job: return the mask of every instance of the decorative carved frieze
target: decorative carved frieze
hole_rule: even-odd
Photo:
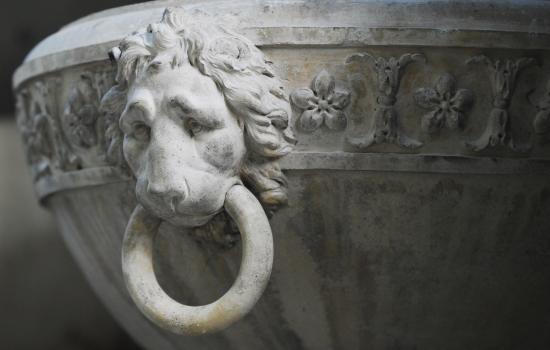
[[[68,145],[61,128],[57,111],[57,91],[59,87],[59,81],[56,77],[35,82],[17,94],[18,123],[21,130],[27,149],[27,158],[31,166],[33,176],[35,180],[44,175],[51,173],[53,167],[62,170],[72,170],[80,168],[80,159]]]
[[[300,88],[293,91],[290,97],[293,106],[302,111],[298,121],[301,130],[307,132],[311,132],[318,129],[323,123],[328,129],[337,131],[344,130],[347,125],[347,117],[345,109],[349,104],[350,100],[350,92],[346,90],[340,90],[335,87],[335,78],[325,70],[321,70],[316,76],[311,83],[311,88]]]
[[[522,150],[512,140],[511,131],[522,133],[525,127],[510,124],[508,108],[515,90],[517,78],[521,70],[535,62],[532,58],[490,60],[484,56],[477,56],[466,61],[470,66],[474,63],[484,63],[489,71],[492,90],[480,89],[478,83],[467,76],[462,77],[460,87],[451,69],[440,75],[441,70],[433,70],[427,65],[423,67],[424,81],[434,81],[433,87],[418,85],[414,78],[409,81],[404,90],[400,92],[400,82],[408,65],[413,62],[426,62],[424,55],[407,53],[400,56],[382,57],[362,53],[347,57],[346,64],[369,64],[371,70],[366,74],[361,66],[355,66],[348,82],[338,82],[328,70],[319,70],[308,88],[297,88],[289,97],[294,110],[300,112],[296,125],[304,132],[318,131],[322,134],[346,129],[346,141],[357,149],[364,150],[375,144],[392,143],[408,148],[420,147],[422,143],[405,135],[400,126],[400,118],[405,115],[421,122],[408,124],[436,134],[442,127],[452,131],[461,129],[467,120],[486,117],[482,115],[468,115],[472,110],[475,95],[477,101],[492,100],[491,110],[487,118],[484,130],[478,140],[466,143],[469,149],[479,151],[502,144],[514,151]],[[35,180],[45,175],[91,167],[110,165],[129,173],[122,147],[124,135],[119,126],[119,119],[125,107],[124,98],[128,92],[124,86],[115,84],[115,68],[94,66],[65,76],[63,81],[58,75],[45,76],[24,85],[17,93],[18,119],[27,147],[27,154]],[[543,96],[531,105],[538,109],[532,122],[535,133],[550,134],[550,82]],[[269,185],[263,179],[267,173],[277,174],[281,172],[271,161],[254,167],[242,166],[242,178],[252,183],[261,182],[264,187],[278,188],[280,180],[274,178]],[[288,123],[286,112],[278,109],[270,115],[271,123],[258,122],[267,136],[272,133],[268,130],[276,125],[285,128],[282,134],[273,134],[290,143],[294,142]],[[521,85],[519,94],[541,91],[537,81],[528,86]],[[408,103],[413,102],[428,112],[421,114]],[[361,106],[371,109],[372,115],[366,118]],[[367,125],[349,123],[361,119],[368,121]],[[369,91],[374,91],[374,102],[370,102]],[[270,94],[277,96],[281,91],[271,89]],[[357,126],[364,129],[352,130],[351,126]],[[367,82],[374,82],[372,90]],[[305,150],[309,140],[304,139]],[[276,191],[265,192],[273,196]],[[333,134],[335,139],[343,135]],[[354,78],[360,77],[360,84]],[[396,104],[402,98],[404,103]]]
[[[16,94],[18,121],[27,149],[27,156],[35,180],[44,175],[50,175],[57,171],[69,171],[76,170],[86,167],[86,159],[94,165],[100,166],[109,161],[107,139],[111,134],[108,130],[110,125],[108,115],[104,115],[100,109],[101,98],[109,88],[114,85],[114,72],[110,69],[90,69],[79,74],[77,80],[62,84],[61,79],[55,76],[46,77],[29,84]],[[63,94],[63,86],[67,86],[66,102],[61,102]],[[112,153],[122,152],[121,141]]]
[[[361,137],[348,137],[348,142],[359,149],[365,149],[373,144],[388,143],[394,143],[406,148],[417,148],[423,144],[419,141],[415,140],[405,135],[399,126],[399,117],[395,105],[397,98],[396,96],[399,89],[401,79],[407,66],[413,62],[425,62],[425,57],[421,54],[417,53],[413,54],[409,53],[404,54],[398,58],[394,57],[387,58],[383,57],[375,57],[368,53],[354,54],[346,59],[346,64],[350,64],[356,62],[360,63],[365,62],[369,64],[376,76],[377,88],[376,106],[374,109],[372,122],[365,136]]]
[[[434,133],[445,127],[452,130],[455,130],[463,127],[466,112],[470,109],[473,103],[474,99],[473,93],[467,89],[456,89],[456,80],[450,73],[444,73],[438,80],[434,88],[421,88],[415,91],[414,98],[417,104],[421,107],[430,111],[422,117],[421,125],[423,130],[429,133]]]
[[[93,103],[97,101],[97,95],[93,88],[90,75],[83,74],[80,81],[73,88],[63,115],[63,121],[66,125],[68,132],[68,139],[75,145],[88,148],[96,144],[97,140],[97,134],[95,128],[96,121],[98,114],[97,103]]]
[[[16,95],[16,107],[18,118],[18,125],[25,143],[27,160],[31,167],[32,176],[34,180],[51,172],[50,161],[53,152],[52,147],[48,139],[48,121],[44,113],[30,115],[29,106],[30,93],[28,89],[24,89]]]
[[[62,119],[68,139],[73,145],[78,147],[89,148],[103,141],[104,127],[100,117],[99,107],[101,98],[110,87],[114,85],[113,77],[106,71],[86,71],[80,75],[80,79],[73,84],[63,114]]]
[[[484,55],[469,58],[466,64],[481,63],[485,64],[489,72],[493,96],[493,104],[492,109],[488,118],[485,130],[481,136],[476,140],[471,142],[466,142],[466,146],[470,149],[477,152],[486,149],[487,147],[506,146],[514,150],[526,150],[530,147],[518,147],[514,142],[509,131],[510,125],[508,108],[515,89],[518,75],[525,68],[536,63],[535,59],[524,57],[514,60],[510,59],[493,61]]]

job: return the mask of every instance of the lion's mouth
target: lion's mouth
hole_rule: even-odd
[[[226,194],[232,187],[238,184],[242,184],[241,179],[237,178],[230,179],[220,186],[218,195],[212,197],[207,195],[206,197],[198,196],[190,190],[189,184],[185,180],[185,195],[179,196],[174,196],[170,199],[166,198],[163,201],[161,196],[150,196],[142,191],[137,191],[138,199],[142,206],[153,215],[164,221],[168,222],[176,226],[191,227],[198,227],[207,223],[215,216],[223,211],[223,205]],[[196,205],[200,203],[203,205]]]
[[[158,208],[154,208],[144,203],[144,207],[151,213],[164,221],[168,222],[176,226],[191,227],[196,227],[201,226],[205,224],[218,214],[223,211],[223,207],[219,208],[219,209],[207,212],[190,212],[183,210],[177,208],[177,206],[172,209],[176,210],[167,210],[163,212],[159,212]]]

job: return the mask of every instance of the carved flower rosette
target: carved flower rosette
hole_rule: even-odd
[[[466,89],[456,89],[456,79],[451,75],[446,73],[439,78],[434,88],[421,88],[415,91],[414,98],[417,104],[423,108],[430,111],[422,117],[421,125],[423,130],[429,133],[433,133],[444,127],[453,130],[463,128],[465,120],[465,114],[471,108],[474,98],[472,92]]]
[[[294,90],[290,97],[292,104],[302,111],[298,119],[299,127],[302,131],[308,132],[312,132],[324,125],[330,130],[336,131],[340,131],[345,129],[347,125],[347,117],[345,109],[350,103],[350,92],[338,89],[337,90],[334,76],[330,75],[326,70],[321,70],[315,77],[311,83],[310,88],[301,88]]]

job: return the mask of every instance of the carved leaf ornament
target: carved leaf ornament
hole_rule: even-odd
[[[389,143],[395,143],[402,147],[414,149],[420,147],[422,143],[409,137],[400,129],[399,122],[399,116],[395,107],[397,91],[398,92],[401,79],[406,67],[411,63],[416,62],[425,62],[425,57],[421,54],[404,54],[399,57],[375,57],[368,53],[354,54],[346,59],[346,64],[359,63],[365,62],[369,64],[376,78],[377,88],[378,94],[376,98],[376,105],[373,111],[372,121],[364,136],[356,137],[348,137],[348,142],[353,146],[361,150],[365,149],[374,144]]]
[[[535,59],[523,57],[515,60],[510,59],[493,61],[484,55],[471,58],[466,62],[467,64],[480,63],[485,64],[489,72],[490,79],[493,92],[493,106],[489,116],[488,115],[485,131],[476,141],[466,142],[466,146],[470,149],[477,152],[485,149],[489,147],[502,146],[506,146],[517,151],[527,151],[530,147],[520,147],[515,144],[509,132],[509,113],[508,109],[515,87],[518,75],[525,68],[536,63]]]

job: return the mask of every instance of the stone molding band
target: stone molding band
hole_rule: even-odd
[[[281,159],[281,168],[286,171],[332,170],[347,171],[386,172],[430,173],[439,174],[509,175],[527,175],[550,174],[550,160],[546,159],[499,158],[429,155],[391,154],[385,153],[317,152],[294,152]],[[106,166],[67,172],[50,176],[44,176],[35,183],[35,191],[39,199],[43,201],[49,196],[59,192],[93,186],[99,186],[118,182],[133,181],[130,177],[115,167]]]
[[[35,187],[35,192],[39,200],[42,202],[49,196],[58,192],[86,187],[99,186],[107,184],[128,181],[132,180],[129,176],[122,173],[118,168],[107,166],[105,167],[91,168],[75,171],[66,172],[54,175],[41,177],[34,185]]]
[[[304,28],[245,28],[240,31],[252,40],[260,49],[275,47],[311,47],[336,48],[349,48],[369,46],[387,46],[446,47],[510,49],[526,49],[530,50],[547,49],[550,41],[550,34],[540,33],[533,35],[523,32],[507,32],[480,30],[468,30],[454,31],[420,28],[360,28],[344,27],[336,28],[310,27]],[[108,42],[64,51],[42,56],[24,63],[14,73],[12,84],[15,89],[28,80],[43,74],[51,73],[74,66],[91,63],[102,62],[107,60],[106,52],[121,40],[114,40]],[[430,38],[430,45],[425,45],[427,36]],[[463,40],[466,34],[469,39]]]

